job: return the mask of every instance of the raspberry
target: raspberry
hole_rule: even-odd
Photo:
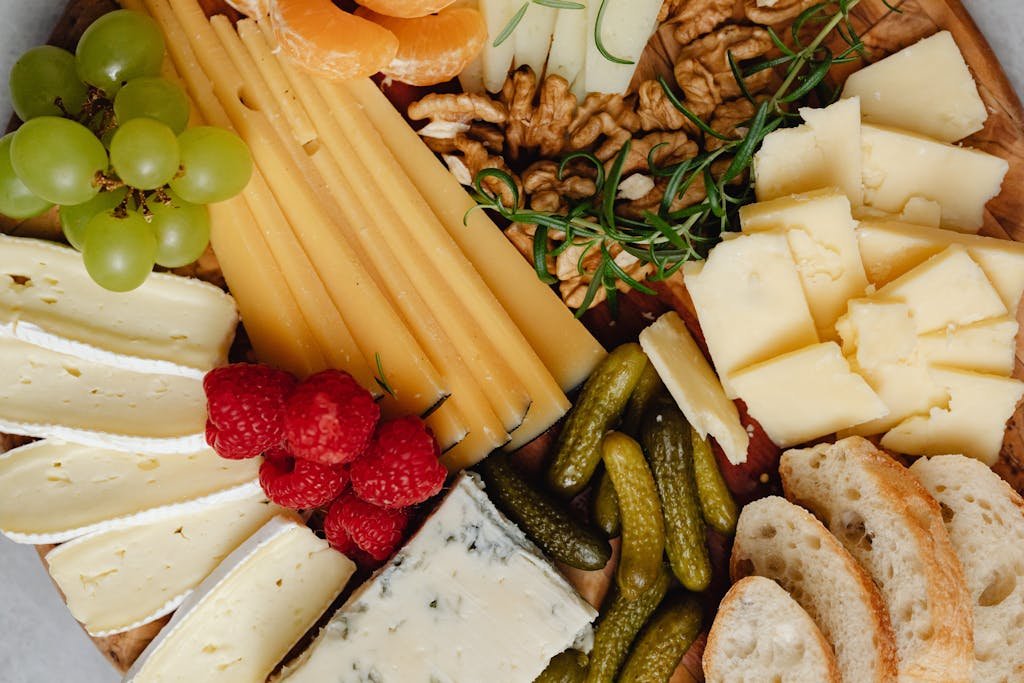
[[[420,503],[436,495],[441,489],[448,472],[438,459],[440,450],[432,435],[419,418],[410,416],[384,423],[380,426],[367,454],[352,464],[350,473],[354,492],[365,501],[388,508],[406,507]]]
[[[366,450],[380,416],[380,409],[369,392],[359,385],[347,372],[327,370],[311,376],[299,385],[288,399],[284,413],[285,437],[289,448],[295,457],[327,465],[337,465],[353,461]]]
[[[401,545],[409,519],[408,510],[398,510],[386,509],[361,500],[350,494],[345,494],[331,506],[324,524],[325,532],[332,545],[347,554],[353,545],[378,562],[385,560]]]
[[[294,509],[306,509],[315,508],[329,503],[341,494],[347,483],[348,475],[343,467],[322,465],[293,458],[283,448],[274,448],[265,454],[265,460],[260,468],[259,475],[261,486],[270,500],[279,505]]]
[[[254,457],[266,450],[281,443],[284,437],[283,412],[286,399],[295,387],[296,381],[290,374],[267,366],[241,363],[213,369],[204,377],[204,388],[207,399],[208,420],[206,430],[207,443],[223,457],[230,459],[241,459]]]

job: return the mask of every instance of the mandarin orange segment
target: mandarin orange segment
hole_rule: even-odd
[[[349,80],[370,76],[380,71],[395,59],[399,48],[399,39],[390,31],[379,24],[339,9],[329,0],[269,0],[269,13],[272,27],[279,45],[296,63],[313,72],[334,80]]]
[[[452,4],[456,0],[355,0],[358,4],[378,14],[400,18],[417,18],[436,13]]]
[[[356,10],[356,14],[390,31],[398,38],[399,46],[396,56],[381,72],[392,79],[417,86],[428,86],[446,82],[459,75],[482,50],[487,39],[487,28],[482,16],[476,9],[462,7],[443,9],[437,14],[411,19],[396,18],[382,15],[362,7]]]

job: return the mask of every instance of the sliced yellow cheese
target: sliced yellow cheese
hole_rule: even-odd
[[[936,202],[919,197],[913,197],[907,203],[899,214],[892,214],[872,207],[862,206],[854,210],[853,217],[859,221],[894,221],[935,228],[939,228],[941,224],[942,207]]]
[[[933,364],[988,374],[1007,376],[1012,374],[1015,362],[1016,338],[1019,328],[1017,321],[1008,317],[983,321],[958,328],[940,330],[918,337],[918,344],[921,355]]]
[[[692,427],[703,437],[710,435],[719,443],[730,462],[737,465],[746,461],[750,435],[741,423],[737,407],[727,396],[718,378],[677,313],[670,312],[663,315],[653,324],[641,332],[639,339],[641,346]]]

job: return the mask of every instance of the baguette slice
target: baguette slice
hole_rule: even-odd
[[[971,681],[973,664],[973,621],[962,569],[944,526],[939,506],[908,470],[864,438],[851,437],[832,444],[822,444],[809,449],[789,450],[781,457],[780,472],[786,496],[818,516],[874,580],[886,604],[895,635],[901,681]]]
[[[707,683],[767,683],[775,681],[790,683],[840,683],[841,679],[833,650],[807,612],[774,581],[758,576],[749,576],[734,584],[723,600],[709,634],[703,660],[703,669]]]
[[[880,595],[870,578],[843,547],[813,515],[782,498],[773,496],[756,501],[744,507],[739,519],[731,560],[731,573],[734,581],[752,574],[774,579],[801,605],[817,624],[834,651],[842,682],[847,683],[896,682],[896,653],[889,619]]]
[[[947,455],[918,460],[909,470],[939,503],[952,544],[961,561],[973,604],[974,632],[975,681],[989,683],[1024,681],[1024,500],[1004,481],[981,462],[961,455]]]

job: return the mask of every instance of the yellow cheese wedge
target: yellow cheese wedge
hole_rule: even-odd
[[[933,364],[987,374],[1011,376],[1015,364],[1016,338],[1019,328],[1017,321],[1008,317],[1003,317],[979,322],[974,324],[952,329],[939,330],[919,337],[918,343],[921,354]]]

